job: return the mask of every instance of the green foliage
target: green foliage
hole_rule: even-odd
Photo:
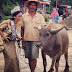
[[[50,14],[45,14],[44,18],[46,22],[49,22]]]
[[[15,6],[24,4],[25,1],[28,1],[26,0],[0,0],[0,12],[2,16],[2,20],[5,20],[11,18],[11,11]]]
[[[11,11],[17,4],[16,3],[18,2],[14,3],[13,4],[12,0],[3,0],[1,7],[4,14],[5,15],[11,15]]]
[[[46,25],[50,24],[48,23],[50,22],[46,22]]]
[[[2,6],[4,15],[11,15],[11,11],[15,5],[13,4],[10,5],[12,6],[6,5],[4,5]]]
[[[72,5],[72,0],[59,0],[57,1],[59,5],[60,4]]]
[[[65,0],[66,4],[71,5],[72,5],[72,0]]]
[[[46,8],[46,13],[49,14],[52,12],[50,10],[47,6]]]
[[[2,17],[2,21],[5,20],[12,18],[12,16],[7,16],[3,15]]]

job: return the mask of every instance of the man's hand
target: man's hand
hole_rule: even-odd
[[[21,40],[23,38],[17,35],[17,39]]]

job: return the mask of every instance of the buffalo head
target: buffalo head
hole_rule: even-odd
[[[39,40],[39,41],[36,46],[38,47],[42,46],[45,50],[47,47],[48,51],[51,51],[55,43],[56,37],[59,31],[63,29],[65,27],[61,27],[63,28],[57,29],[45,28],[43,28],[41,29],[39,35],[40,33]]]

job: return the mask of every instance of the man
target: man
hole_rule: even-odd
[[[39,54],[39,50],[35,45],[38,40],[39,34],[39,29],[44,26],[46,25],[44,19],[42,15],[38,13],[36,13],[37,8],[40,8],[41,6],[40,2],[35,0],[30,0],[25,2],[25,6],[27,7],[29,11],[27,13],[23,14],[22,19],[23,17],[24,34],[24,37],[23,38],[25,42],[26,46],[25,51],[25,57],[28,58],[29,64],[31,71],[32,72],[34,72],[36,66],[37,60],[35,59],[37,59]]]

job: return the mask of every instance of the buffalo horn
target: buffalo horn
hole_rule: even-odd
[[[66,27],[63,26],[62,28],[58,29],[52,29],[51,28],[50,33],[55,34],[57,33],[64,28]]]

